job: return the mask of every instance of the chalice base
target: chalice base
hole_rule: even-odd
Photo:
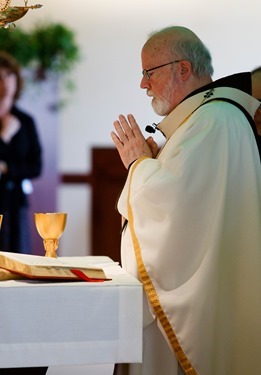
[[[43,240],[45,251],[45,256],[48,257],[57,258],[57,252],[58,244],[59,240],[57,239],[47,239]]]

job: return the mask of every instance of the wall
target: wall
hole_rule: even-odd
[[[174,24],[188,27],[196,32],[209,48],[212,53],[215,70],[214,78],[240,71],[250,70],[260,65],[259,37],[260,33],[260,0],[221,0],[217,1],[199,0],[83,0],[66,1],[62,0],[36,0],[44,5],[40,10],[31,10],[17,25],[28,29],[36,22],[47,20],[65,23],[75,30],[81,50],[81,61],[74,70],[72,77],[77,89],[69,95],[62,90],[60,95],[68,97],[68,106],[60,113],[59,126],[59,146],[58,165],[61,173],[87,173],[90,168],[90,151],[92,146],[112,145],[110,134],[112,123],[120,113],[134,113],[141,127],[159,120],[151,108],[150,101],[138,86],[141,76],[140,50],[150,31]],[[90,230],[89,206],[90,192],[88,187],[67,185],[59,189],[58,200],[59,209],[68,212],[68,224],[62,239],[61,251],[63,255],[83,255],[88,253]]]

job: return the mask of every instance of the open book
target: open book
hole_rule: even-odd
[[[5,280],[21,278],[60,280],[78,281],[82,280],[89,281],[101,281],[108,280],[102,268],[95,267],[95,265],[87,267],[76,267],[72,264],[68,264],[68,262],[63,262],[62,257],[58,258],[50,258],[42,256],[12,253],[0,251],[0,280]]]

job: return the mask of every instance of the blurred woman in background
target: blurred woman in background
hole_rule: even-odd
[[[20,67],[16,60],[7,53],[0,51],[0,214],[4,214],[2,225],[0,232],[0,250],[4,251],[26,253],[31,253],[30,232],[27,215],[28,215],[28,195],[31,191],[30,179],[34,178],[39,176],[42,168],[41,147],[34,120],[28,114],[17,108],[15,104],[21,93],[23,82]]]

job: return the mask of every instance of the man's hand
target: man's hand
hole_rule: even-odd
[[[159,153],[159,149],[158,145],[154,140],[152,136],[151,136],[147,138],[146,141],[152,153],[152,157],[155,158],[156,158],[157,154]]]
[[[151,137],[147,140],[144,137],[133,115],[128,115],[127,117],[120,115],[118,120],[113,123],[116,131],[111,133],[112,139],[120,155],[122,162],[127,169],[131,163],[137,159],[143,156],[151,157],[155,157],[155,150],[157,149],[157,145]]]

